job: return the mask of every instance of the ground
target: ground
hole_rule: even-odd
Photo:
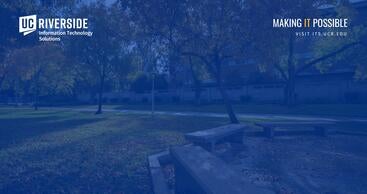
[[[237,104],[232,104],[236,113],[243,114],[255,114],[298,115],[312,115],[328,117],[367,117],[367,104],[304,104],[296,105],[292,107],[287,107],[282,105],[274,104]],[[221,113],[225,113],[226,111],[224,106],[220,104],[210,104],[206,105],[196,106],[189,104],[155,104],[155,111],[166,111],[189,112],[200,112]],[[119,110],[144,110],[151,111],[151,104],[125,104],[123,105],[106,105],[105,108]],[[78,106],[84,108],[90,108],[95,109],[95,105],[91,106]]]
[[[134,114],[120,110],[132,109],[138,106],[107,106],[106,110],[111,109],[116,111],[106,111],[101,115],[94,115],[90,108],[96,108],[87,106],[64,109],[60,108],[42,108],[37,112],[30,108],[0,107],[0,193],[144,193],[151,193],[151,186],[146,159],[148,155],[161,151],[172,145],[185,144],[183,133],[206,129],[228,123],[228,119],[224,117],[174,114],[158,114],[153,118],[146,112],[142,114]],[[280,169],[289,168],[296,178],[301,174],[308,172],[307,178],[314,176],[313,172],[323,172],[327,174],[320,179],[325,182],[327,176],[335,181],[328,184],[338,189],[345,176],[349,176],[347,183],[355,189],[359,189],[359,183],[365,183],[362,177],[358,183],[360,175],[367,175],[364,169],[366,161],[366,137],[338,136],[325,139],[312,140],[305,138],[268,140],[263,138],[257,138],[249,139],[246,144],[246,150],[228,161],[233,166],[255,181],[268,164],[278,163]],[[351,118],[362,117],[366,111],[351,105],[344,108],[344,114],[341,107],[329,110],[330,114]],[[353,122],[349,120],[338,124],[341,129],[349,131],[366,132],[367,127],[366,122]],[[328,116],[326,107],[311,106],[312,108],[298,107],[292,111],[301,113],[303,108],[306,113],[311,115],[317,113]],[[275,177],[273,183],[279,188],[284,185],[282,181],[288,181],[284,176],[268,173],[263,173],[264,177]],[[191,107],[180,106],[175,110],[170,106],[158,106],[157,108],[170,111],[194,111]],[[204,106],[196,112],[220,112],[219,106]],[[302,162],[305,158],[315,164],[312,168],[298,168],[298,165],[310,164]],[[319,171],[330,163],[322,157],[330,160],[334,157],[335,165],[331,165],[326,171]],[[283,107],[278,107],[282,114],[291,114]],[[339,168],[344,169],[341,174],[333,175]],[[255,112],[269,108],[258,106]],[[250,154],[255,163],[248,163]],[[329,186],[325,191],[334,192]],[[143,110],[147,110],[149,106],[141,106]],[[268,150],[275,154],[269,156]],[[234,106],[238,109],[246,106]],[[313,186],[317,189],[318,184],[310,185]],[[268,111],[263,111],[268,114],[273,114]],[[358,172],[359,167],[364,170]],[[84,109],[89,111],[78,111]],[[283,156],[293,156],[288,158]],[[352,179],[357,175],[357,179]]]
[[[227,158],[227,162],[235,169],[242,174],[244,178],[258,185],[265,186],[284,194],[292,193],[296,194],[336,194],[347,193],[364,194],[367,188],[367,170],[366,166],[367,158],[367,146],[366,137],[343,135],[333,135],[326,138],[311,136],[277,137],[273,139],[259,138],[252,137],[246,139],[244,149],[233,157]]]
[[[213,127],[226,123],[226,119],[219,119],[191,117],[157,116],[153,119],[148,115],[129,115],[118,113],[106,113],[102,115],[95,115],[89,112],[53,111],[42,110],[38,111],[21,108],[0,108],[0,193],[104,193],[108,192],[117,193],[151,193],[150,181],[147,169],[146,157],[151,154],[167,148],[167,146],[186,143],[182,135],[187,132]]]

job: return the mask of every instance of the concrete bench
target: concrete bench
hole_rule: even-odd
[[[152,182],[153,190],[154,194],[172,194],[172,192],[169,188],[166,181],[162,168],[161,163],[169,163],[171,159],[168,151],[163,152],[148,156],[148,160],[149,170]]]
[[[264,188],[258,187],[249,182],[246,182],[240,174],[232,169],[221,160],[199,146],[185,146],[183,147],[179,147],[171,148],[170,152],[175,168],[175,193],[178,194],[231,194],[250,194],[259,193],[259,194],[274,193],[273,192]]]
[[[230,124],[228,125],[222,126],[205,130],[193,132],[185,135],[186,139],[197,145],[201,146],[211,152],[214,148],[215,144],[221,141],[225,141],[237,143],[242,143],[244,133],[245,125],[237,124]]]
[[[275,128],[313,128],[313,131],[300,131],[302,130],[293,131],[294,134],[298,133],[299,134],[306,133],[310,133],[326,137],[328,134],[329,128],[335,123],[331,122],[292,122],[288,121],[290,122],[258,122],[254,124],[261,127],[262,127],[264,131],[265,136],[269,137],[270,138],[274,137],[275,133]],[[289,132],[287,133],[291,133],[293,132]]]

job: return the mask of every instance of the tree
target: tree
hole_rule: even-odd
[[[126,54],[124,49],[128,40],[127,33],[124,33],[128,27],[127,21],[123,20],[124,18],[123,14],[117,12],[116,8],[108,7],[102,2],[95,2],[97,3],[92,3],[82,8],[78,14],[89,17],[89,28],[93,33],[93,37],[89,38],[80,38],[68,41],[68,50],[70,51],[69,56],[74,57],[76,61],[78,61],[82,69],[86,70],[90,76],[91,82],[97,80],[98,86],[97,93],[98,91],[98,104],[96,114],[102,114],[103,95],[107,80],[112,77],[113,73],[122,72],[117,70],[125,69],[117,66],[124,66],[128,65],[125,59]]]
[[[70,94],[74,84],[73,73],[70,68],[65,62],[65,58],[62,51],[62,48],[56,45],[50,44],[41,44],[33,47],[17,49],[12,52],[7,59],[8,63],[12,65],[13,75],[17,76],[10,78],[19,80],[17,83],[23,82],[22,87],[12,86],[19,90],[23,90],[25,93],[33,96],[33,101],[34,109],[38,111],[39,103],[39,97],[43,95],[56,94]]]
[[[238,120],[233,110],[230,100],[223,84],[223,79],[222,70],[227,61],[237,57],[242,57],[243,49],[247,42],[246,41],[247,34],[245,18],[243,16],[245,9],[245,3],[241,1],[231,0],[227,1],[215,0],[210,0],[196,1],[192,0],[184,1],[171,1],[156,0],[152,1],[135,1],[130,4],[131,9],[135,15],[135,18],[139,18],[138,24],[144,28],[144,32],[166,44],[168,49],[181,57],[193,57],[201,61],[200,64],[204,65],[216,82],[223,99],[229,118],[232,123],[238,123]]]
[[[189,57],[185,57],[187,62],[189,66],[189,71],[191,75],[195,93],[195,103],[198,107],[199,106],[201,105],[201,100],[202,84],[203,80],[208,78],[209,77],[207,72],[208,72],[206,68],[205,70],[205,65],[201,64],[202,62],[198,59],[197,59],[190,56]]]
[[[201,105],[201,94],[202,86],[201,88],[202,82],[200,78],[199,79],[200,75],[199,77],[198,73],[200,71],[196,70],[201,66],[195,64],[193,61],[192,57],[188,57],[189,59],[190,73],[191,73],[194,86],[195,90],[195,101],[196,105]]]
[[[38,48],[37,44],[39,43],[37,36],[33,33],[25,37],[19,33],[17,27],[14,25],[18,23],[18,16],[29,15],[36,13],[42,16],[51,16],[60,15],[60,13],[64,13],[80,2],[76,0],[56,1],[34,0],[22,1],[24,0],[5,1],[1,0],[0,3],[0,21],[1,27],[0,34],[0,90],[4,89],[7,91],[0,91],[6,93],[7,96],[13,93],[24,94],[25,91],[20,91],[23,86],[20,86],[22,81],[14,79],[14,76],[18,77],[14,71],[14,66],[8,62],[13,52],[20,52],[22,48],[29,48],[33,47]],[[9,83],[14,82],[13,84],[17,84],[16,86]],[[16,89],[16,92],[11,90]]]
[[[187,28],[180,30],[182,36],[188,40],[185,47],[182,50],[182,54],[196,57],[202,61],[216,82],[223,99],[229,118],[232,123],[238,123],[238,119],[234,113],[229,97],[225,89],[223,81],[223,68],[230,61],[244,56],[245,47],[248,45],[248,30],[244,30],[248,27],[245,16],[246,8],[244,2],[238,1],[221,1],[202,1],[198,2],[190,1],[185,18]],[[190,8],[195,8],[191,10]]]
[[[35,12],[36,10],[35,1],[30,0],[26,2],[15,2],[11,1],[7,2],[0,2],[0,22],[1,26],[0,35],[0,89],[3,89],[3,85],[4,81],[9,74],[11,67],[6,61],[7,57],[8,57],[11,50],[14,49],[26,46],[31,46],[35,44],[36,40],[31,38],[29,39],[19,39],[18,29],[13,26],[17,23],[18,16],[24,14],[22,13]]]
[[[255,2],[253,5],[254,10],[258,10],[257,14],[254,19],[259,18],[264,19],[268,22],[259,23],[256,30],[264,33],[259,33],[255,36],[254,46],[257,51],[255,55],[260,62],[271,69],[276,71],[285,82],[284,92],[285,102],[288,106],[294,105],[296,101],[296,81],[297,75],[322,62],[333,58],[361,44],[361,40],[345,41],[337,45],[328,43],[329,50],[322,52],[318,52],[318,54],[306,60],[302,57],[297,57],[294,55],[304,52],[304,48],[310,47],[310,42],[315,42],[315,39],[311,40],[306,38],[295,38],[295,29],[272,29],[272,26],[269,22],[271,22],[273,18],[311,18],[323,11],[319,9],[323,5],[330,5],[333,1],[324,0],[302,1],[289,1],[285,2],[280,0],[277,2],[264,0],[261,4]]]
[[[325,72],[334,66],[342,64],[343,66],[355,69],[355,79],[367,79],[367,65],[363,62],[367,60],[367,46],[366,42],[367,38],[367,22],[365,17],[363,17],[363,13],[358,12],[349,1],[341,1],[339,5],[336,8],[336,16],[342,18],[349,18],[349,22],[350,26],[344,31],[347,33],[347,37],[328,37],[324,38],[319,41],[314,45],[313,50],[318,58],[321,58],[327,54],[335,52],[335,48],[340,48],[339,50],[345,49],[333,57],[326,58],[318,61],[315,65],[321,72]]]

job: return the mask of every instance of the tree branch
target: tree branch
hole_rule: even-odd
[[[279,64],[275,64],[274,67],[280,72],[283,79],[285,80],[289,79],[288,78],[286,74]]]
[[[320,62],[327,59],[332,57],[354,46],[361,44],[363,45],[362,42],[358,41],[359,42],[355,42],[347,44],[337,50],[323,56],[313,60],[301,67],[295,72],[298,73],[299,73],[303,71]]]
[[[190,52],[182,52],[181,54],[184,56],[193,56],[198,58],[204,62],[205,64],[210,65],[210,63],[205,57],[200,55],[196,53]]]

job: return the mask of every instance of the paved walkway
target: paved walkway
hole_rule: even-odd
[[[319,116],[299,115],[265,114],[237,113],[237,117],[241,119],[252,119],[279,120],[307,121],[318,121],[341,122],[367,122],[367,117],[366,119],[362,118],[344,117],[331,117]],[[229,116],[224,113],[197,112],[191,112],[161,111],[155,111],[154,114],[159,115],[187,116],[213,117],[220,118],[225,118]],[[106,108],[102,110],[105,112],[118,112],[132,114],[136,114],[147,115],[151,114],[151,111],[145,110],[124,110],[110,109]],[[97,110],[94,108],[68,108],[52,107],[51,109],[59,109],[76,111],[87,112],[94,112]]]

